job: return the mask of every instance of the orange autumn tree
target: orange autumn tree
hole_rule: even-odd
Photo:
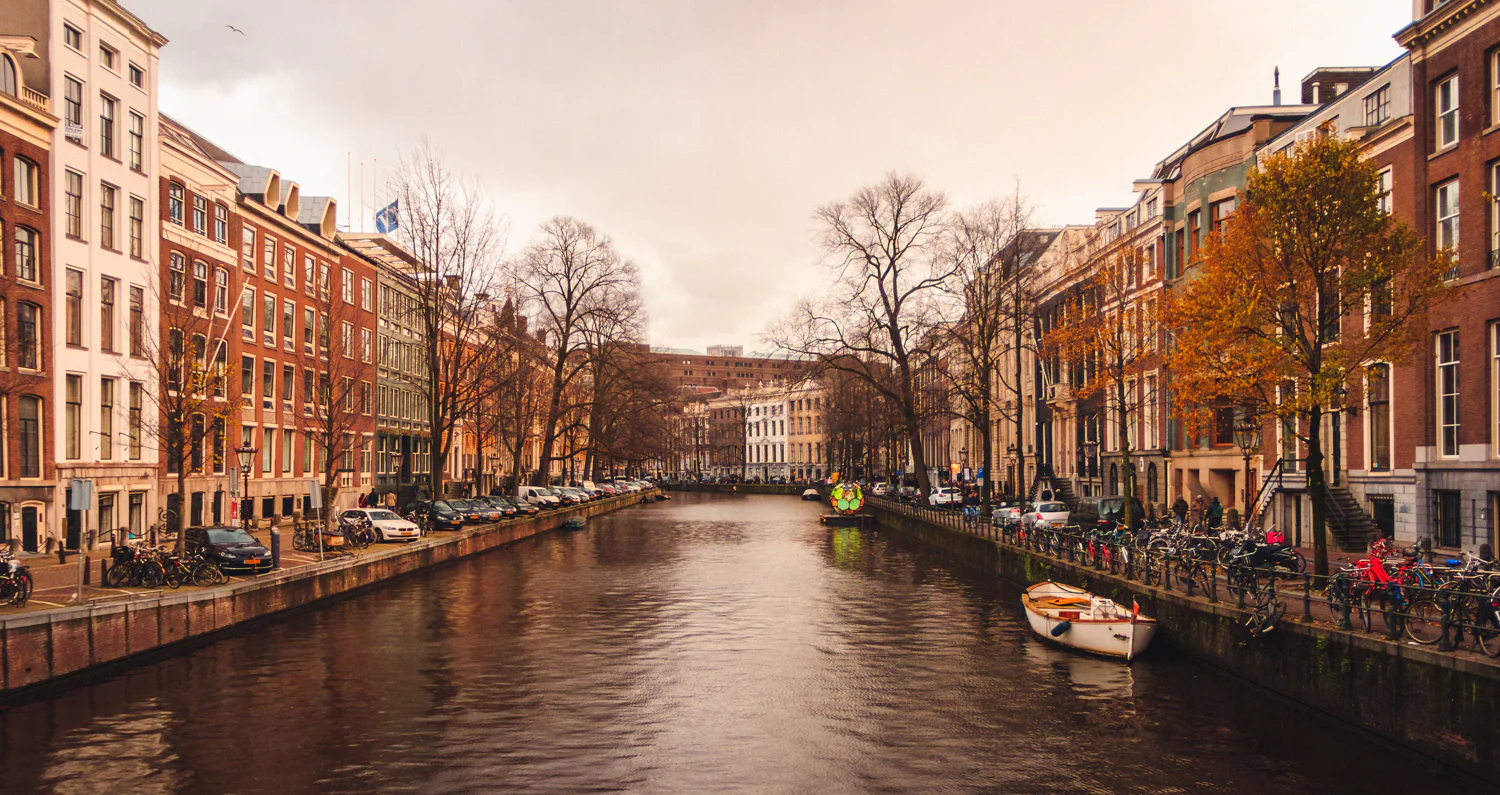
[[[1161,365],[1159,307],[1156,300],[1144,298],[1140,288],[1141,276],[1152,267],[1144,250],[1128,241],[1096,244],[1094,252],[1074,275],[1075,285],[1063,303],[1057,326],[1046,335],[1045,352],[1057,356],[1083,378],[1072,386],[1077,400],[1098,400],[1106,427],[1121,452],[1125,496],[1134,496],[1137,483],[1132,459],[1142,440],[1130,431],[1151,420],[1146,408],[1159,398],[1148,390],[1146,375]],[[1133,499],[1124,502],[1124,522],[1130,526],[1135,521]]]
[[[1328,495],[1320,430],[1322,414],[1372,364],[1401,362],[1425,328],[1427,314],[1450,296],[1448,255],[1425,256],[1422,239],[1405,223],[1384,212],[1377,167],[1362,157],[1359,143],[1322,133],[1288,151],[1270,156],[1250,172],[1238,212],[1210,236],[1169,305],[1166,320],[1174,332],[1169,362],[1174,412],[1188,427],[1200,427],[1213,407],[1232,406],[1253,419],[1279,418],[1295,429],[1307,447],[1307,483],[1312,496],[1315,572],[1327,574],[1326,506]]]

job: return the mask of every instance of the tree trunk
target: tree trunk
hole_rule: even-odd
[[[1326,531],[1326,509],[1327,487],[1323,465],[1323,454],[1321,448],[1321,407],[1314,405],[1310,413],[1310,422],[1308,432],[1307,480],[1312,504],[1312,529],[1314,544],[1314,557],[1315,575],[1327,576],[1329,570]]]
[[[1132,461],[1129,437],[1128,414],[1124,381],[1120,380],[1116,382],[1118,435],[1122,453],[1121,467],[1125,483],[1123,506],[1123,518],[1127,527],[1133,528],[1134,514],[1135,477],[1131,465]]]
[[[182,516],[182,512],[187,504],[187,492],[186,481],[187,475],[181,459],[186,457],[180,455],[177,470],[177,483],[178,505],[177,515],[175,519],[175,526],[177,533],[177,537],[175,545],[175,555],[182,556],[185,552],[185,523]]]

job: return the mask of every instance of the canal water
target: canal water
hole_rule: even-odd
[[[1018,607],[1019,590],[987,581],[885,532],[827,528],[818,523],[819,506],[782,497],[676,495],[672,501],[593,519],[584,531],[535,539],[248,630],[56,696],[0,712],[0,793],[135,793],[785,793],[1440,793],[1481,791],[1421,760],[1159,648],[1131,667],[1047,647],[1031,636]]]

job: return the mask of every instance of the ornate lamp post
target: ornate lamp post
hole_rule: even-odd
[[[1246,523],[1250,521],[1251,504],[1250,481],[1250,463],[1253,456],[1258,452],[1261,445],[1261,427],[1254,419],[1248,416],[1243,416],[1236,424],[1234,430],[1236,445],[1241,448],[1244,461],[1243,479],[1244,478],[1242,522]]]
[[[240,510],[240,517],[242,528],[249,532],[249,513],[247,508],[251,503],[251,499],[248,493],[248,484],[250,469],[253,465],[258,450],[247,441],[235,450],[241,470],[242,482]]]

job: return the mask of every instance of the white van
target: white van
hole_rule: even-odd
[[[529,486],[520,486],[518,494],[519,498],[530,504],[542,509],[555,509],[560,507],[560,500],[545,487]]]

